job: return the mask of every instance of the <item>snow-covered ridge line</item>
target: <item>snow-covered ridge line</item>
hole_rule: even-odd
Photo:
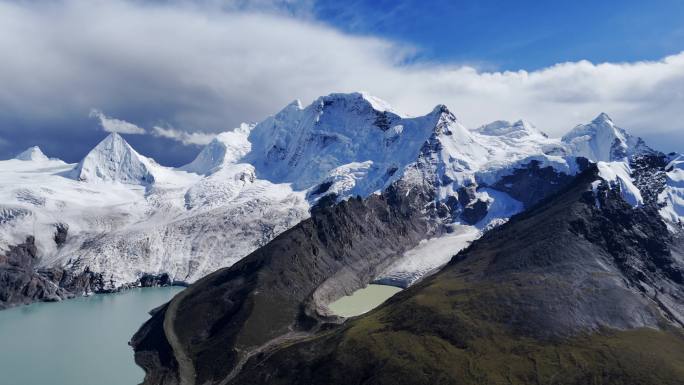
[[[102,272],[117,285],[134,282],[145,274],[168,274],[172,280],[191,282],[221,267],[228,266],[308,216],[310,207],[326,195],[335,194],[336,199],[374,194],[397,182],[408,185],[431,186],[442,222],[447,226],[466,226],[478,232],[502,222],[554,186],[539,186],[546,178],[558,184],[579,171],[578,155],[595,162],[614,162],[620,173],[613,179],[628,184],[630,170],[619,168],[634,154],[650,151],[640,139],[630,136],[603,113],[588,125],[577,126],[563,138],[551,138],[528,122],[496,122],[473,129],[465,128],[446,106],[440,105],[424,116],[410,117],[393,110],[389,104],[364,93],[324,95],[305,107],[297,100],[258,124],[244,124],[235,130],[217,135],[190,164],[177,168],[165,167],[135,151],[118,133],[109,135],[74,166],[45,156],[37,147],[27,150],[16,159],[0,162],[0,212],[20,212],[24,214],[0,217],[0,248],[23,242],[27,235],[34,235],[44,264]],[[667,197],[662,198],[676,208],[663,211],[663,215],[680,215],[676,172]],[[67,242],[59,246],[54,242],[55,228],[61,223],[69,226]],[[435,268],[427,262],[418,264],[423,272]],[[412,274],[396,268],[392,274]]]

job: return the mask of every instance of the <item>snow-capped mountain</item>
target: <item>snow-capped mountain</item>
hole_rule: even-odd
[[[624,129],[617,127],[609,116],[602,112],[598,117],[593,120],[590,124],[576,126],[567,134],[562,137],[562,141],[567,144],[572,154],[596,161],[603,161],[607,162],[624,160],[626,158],[640,152],[649,150],[641,138],[635,137],[628,134]]]
[[[82,159],[71,174],[76,180],[91,182],[99,181],[146,185],[154,183],[155,179],[153,169],[156,165],[153,161],[139,154],[117,133],[112,133],[103,140]]]
[[[289,186],[256,179],[252,165],[227,162],[206,175],[161,166],[135,152],[119,134],[110,134],[76,165],[56,160],[0,161],[0,200],[2,204],[0,224],[0,246],[4,249],[24,242],[28,235],[34,235],[42,266],[62,266],[75,271],[88,270],[105,274],[107,289],[136,282],[145,274],[167,274],[174,280],[191,282],[220,267],[231,264],[307,216],[309,206],[306,202],[304,192],[295,192]],[[66,228],[66,242],[59,244],[54,240],[57,228]],[[233,133],[225,133],[216,139],[230,137]]]
[[[244,124],[233,131],[218,134],[209,144],[205,146],[194,160],[190,163],[182,167],[181,170],[196,173],[202,175],[209,175],[230,164],[236,163],[251,151],[252,143],[248,140],[248,136],[254,125]]]
[[[42,151],[38,146],[33,146],[17,155],[15,159],[19,160],[28,161],[45,161],[50,160]]]
[[[447,229],[439,233],[454,240],[435,238],[439,242],[465,246],[480,234],[559,189],[587,164],[585,160],[604,163],[603,170],[622,170],[609,183],[625,185],[632,179],[630,161],[635,155],[655,153],[638,138],[632,137],[603,114],[587,125],[579,125],[562,138],[551,138],[528,122],[496,122],[473,129],[466,129],[444,105],[421,117],[408,117],[392,109],[388,104],[363,93],[324,95],[305,108],[298,100],[258,124],[245,124],[237,129],[217,135],[190,164],[179,168],[164,167],[136,152],[118,133],[109,135],[74,166],[45,156],[37,147],[25,151],[17,159],[0,161],[0,248],[22,243],[29,234],[35,237],[42,266],[62,266],[75,271],[87,269],[104,274],[111,288],[137,282],[144,274],[168,274],[173,280],[192,282],[220,267],[227,267],[308,216],[310,208],[326,197],[338,201],[357,196],[366,197],[398,183],[430,192],[424,215],[434,215],[434,223]],[[456,249],[437,257],[422,257],[413,252],[377,279],[407,284],[446,262]],[[667,185],[661,189],[662,215],[672,223],[682,219],[681,163],[674,159],[667,172]],[[55,242],[56,227],[69,229],[64,242]],[[422,249],[435,250],[428,243]]]

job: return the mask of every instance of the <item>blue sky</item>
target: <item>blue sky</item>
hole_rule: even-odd
[[[39,145],[47,154],[75,163],[111,130],[127,130],[126,138],[138,151],[168,166],[188,163],[213,134],[237,127],[242,122],[258,122],[297,98],[306,104],[323,94],[364,90],[388,102],[399,110],[412,115],[426,114],[437,104],[446,104],[468,128],[494,121],[526,119],[555,137],[578,125],[605,111],[620,125],[663,151],[684,151],[684,119],[680,119],[684,97],[684,0],[622,1],[513,1],[259,0],[83,0],[25,1],[0,0],[0,86],[0,159],[9,158],[31,145]]]
[[[416,60],[473,64],[486,69],[499,70],[533,70],[568,61],[588,60],[594,62],[612,62],[654,60],[684,50],[684,0],[607,0],[603,1],[577,0],[572,1],[508,0],[406,0],[402,1],[380,0],[318,1],[314,7],[315,17],[349,33],[382,37],[412,44],[418,49]]]

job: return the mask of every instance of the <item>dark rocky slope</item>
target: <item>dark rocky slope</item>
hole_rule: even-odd
[[[229,268],[220,270],[198,281],[157,311],[132,339],[136,362],[146,370],[145,384],[217,384],[236,374],[247,359],[275,346],[309,336],[323,325],[339,322],[339,317],[325,315],[328,303],[367,284],[392,262],[436,229],[433,224],[434,211],[428,203],[434,200],[429,188],[412,188],[395,185],[381,194],[364,199],[351,199],[334,205],[335,197],[329,197],[312,210],[311,218],[302,222]]]
[[[101,276],[87,271],[75,276],[62,268],[36,269],[39,259],[33,237],[28,237],[23,244],[10,247],[4,255],[0,255],[0,310],[9,307],[39,301],[51,302],[73,297],[75,293],[82,293],[90,290],[91,283],[101,280]]]
[[[372,312],[298,342],[280,345],[252,357],[229,383],[236,384],[641,384],[684,384],[684,336],[682,332],[684,297],[682,277],[682,240],[671,236],[651,206],[634,209],[623,201],[616,190],[601,186],[597,198],[592,191],[591,182],[598,178],[592,166],[563,191],[488,233],[454,258],[442,271],[397,295]]]

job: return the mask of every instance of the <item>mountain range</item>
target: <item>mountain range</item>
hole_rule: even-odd
[[[14,273],[3,272],[0,301],[4,306],[38,300],[54,300],[84,293],[113,291],[130,286],[164,283],[190,284],[220,268],[230,266],[311,215],[313,207],[340,203],[356,197],[364,199],[382,194],[394,186],[419,191],[425,196],[421,214],[430,219],[419,243],[390,261],[371,279],[405,288],[447,263],[453,254],[491,229],[567,185],[591,163],[598,163],[600,175],[633,206],[644,205],[644,187],[660,191],[651,198],[659,208],[659,215],[672,233],[679,231],[684,213],[681,158],[656,152],[615,124],[605,113],[588,124],[577,126],[561,138],[551,138],[527,122],[497,122],[467,130],[443,104],[422,117],[410,117],[393,110],[387,103],[363,93],[325,95],[304,108],[297,100],[259,124],[244,124],[235,130],[217,135],[190,164],[177,168],[165,167],[135,151],[120,135],[113,132],[74,165],[47,157],[35,146],[12,159],[0,162],[0,245],[7,261],[23,260],[14,264],[6,263]],[[657,157],[665,164],[656,180],[637,177],[635,159]]]

